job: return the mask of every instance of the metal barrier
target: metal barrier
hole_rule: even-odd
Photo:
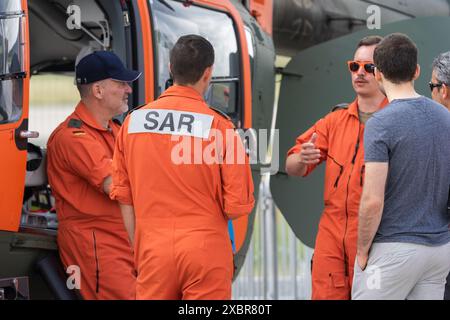
[[[268,181],[270,177],[263,177],[260,190],[252,240],[249,247],[245,262],[238,276],[233,283],[233,292],[232,296],[234,300],[274,300],[311,299],[311,259],[313,250],[300,242],[292,231],[279,210],[275,206],[271,196]]]
[[[311,299],[311,261],[313,250],[299,241],[274,203],[270,190],[270,172],[262,175],[256,212],[253,235],[244,264],[233,284],[232,298],[238,300],[281,299],[285,300],[294,299]],[[275,129],[275,125],[278,108],[279,88],[281,76],[277,76],[276,93],[273,110],[273,116],[271,126],[270,146],[273,147],[273,152],[278,152]],[[272,163],[272,150],[270,147],[265,160],[265,164]],[[286,64],[287,60],[280,64]]]

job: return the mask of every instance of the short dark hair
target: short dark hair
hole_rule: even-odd
[[[171,71],[174,82],[182,85],[193,84],[198,82],[206,69],[214,64],[214,51],[213,47],[209,41],[202,37],[197,35],[187,35],[179,38],[178,40],[170,52],[170,57]]]
[[[81,98],[85,98],[89,96],[93,83],[88,83],[90,84],[77,84],[77,88],[79,92]]]
[[[415,44],[407,35],[399,33],[394,33],[385,37],[382,41],[376,48],[374,52],[374,62],[377,69],[381,72],[387,80],[393,83],[398,84],[412,81],[414,78],[417,66],[418,56],[418,50]]]
[[[372,36],[367,36],[361,39],[357,45],[357,49],[363,46],[371,46],[379,44],[383,39],[383,37],[376,35],[370,35]]]

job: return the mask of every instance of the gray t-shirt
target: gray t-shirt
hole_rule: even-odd
[[[397,242],[412,243],[436,246],[450,242],[449,219],[447,211],[447,202],[449,193],[450,175],[450,112],[439,104],[425,97],[395,100],[382,110],[376,113],[367,122],[364,135],[365,162],[389,162],[389,168],[385,193],[385,201],[381,223],[373,242]]]

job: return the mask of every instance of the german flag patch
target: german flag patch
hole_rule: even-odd
[[[86,132],[84,131],[74,131],[71,133],[75,136],[81,136],[86,135]]]

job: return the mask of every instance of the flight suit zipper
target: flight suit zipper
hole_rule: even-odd
[[[96,293],[99,293],[99,265],[97,247],[95,231],[92,232],[93,236],[93,241],[94,253],[96,268]]]
[[[349,187],[354,168],[356,160],[357,155],[359,150],[360,138],[360,125],[359,123],[357,137],[357,141],[355,147],[354,155],[353,155],[351,163],[352,165],[347,183],[346,190],[345,211],[346,216],[344,233],[343,238],[343,251],[344,257],[345,275],[349,277],[348,266],[348,261],[345,242],[347,232],[348,228],[348,220],[349,216],[348,211],[348,207]]]
[[[345,225],[343,239],[343,251],[344,259],[345,275],[348,276],[349,276],[348,267],[348,262],[346,248],[345,240],[348,227],[348,201],[349,187],[351,176],[351,170],[350,173],[346,188],[346,192],[345,209]],[[352,169],[353,171],[353,166]]]

